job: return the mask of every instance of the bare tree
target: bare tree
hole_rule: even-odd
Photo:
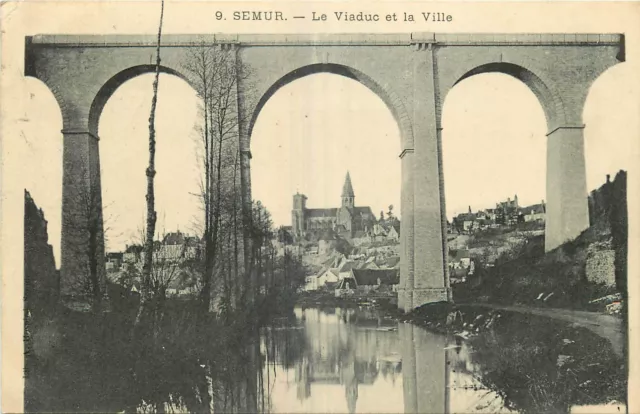
[[[156,144],[155,117],[158,94],[158,87],[161,61],[160,54],[161,41],[164,7],[164,0],[161,0],[161,8],[157,39],[156,54],[155,76],[153,84],[153,93],[149,121],[149,162],[146,170],[147,182],[147,192],[146,196],[147,208],[145,249],[146,255],[143,268],[140,305],[135,322],[135,327],[139,324],[146,305],[152,297],[151,280],[154,247],[153,238],[157,216],[155,209],[154,178],[156,173],[155,168],[155,150]]]
[[[254,266],[256,274],[260,281],[259,285],[267,285],[267,275],[265,272],[265,261],[268,265],[273,246],[272,241],[275,235],[273,228],[273,224],[270,213],[260,201],[253,202],[253,217],[251,229],[251,233],[253,252],[252,257],[255,262]],[[259,294],[259,290],[253,294]],[[256,290],[260,289],[257,285]]]
[[[243,218],[237,216],[240,197],[239,188],[239,153],[240,149],[238,128],[241,121],[238,109],[238,90],[240,82],[246,82],[249,77],[249,70],[238,61],[235,48],[224,48],[220,45],[203,43],[190,49],[183,65],[186,74],[197,93],[200,100],[200,115],[202,121],[198,131],[201,139],[203,174],[201,188],[204,217],[204,265],[202,289],[200,296],[203,312],[211,310],[211,300],[215,274],[227,272],[227,281],[232,270],[237,277],[239,254],[237,229],[243,224]],[[233,245],[234,264],[217,263],[222,260],[221,252],[225,246],[229,248]],[[226,288],[230,288],[230,283],[225,283]],[[223,229],[225,223],[230,228]]]
[[[181,270],[181,266],[188,257],[187,247],[187,243],[173,244],[168,244],[165,242],[167,234],[157,238],[152,242],[154,247],[151,259],[152,263],[152,271],[150,275],[150,288],[152,295],[161,301],[166,299],[167,289],[178,277]],[[147,260],[147,252],[143,251],[141,256],[141,260],[136,263],[137,270],[142,274],[144,271],[144,264]],[[146,246],[146,241],[142,244]]]

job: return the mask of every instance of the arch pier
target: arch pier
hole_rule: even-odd
[[[588,225],[582,110],[590,86],[602,72],[624,59],[624,36],[617,34],[456,34],[409,33],[405,34],[283,35],[163,35],[162,71],[184,77],[183,66],[190,48],[212,45],[234,56],[237,62],[252,70],[249,80],[239,80],[237,87],[238,143],[241,154],[241,185],[245,214],[251,205],[250,144],[253,125],[263,105],[282,86],[298,78],[318,72],[330,72],[356,79],[380,96],[394,115],[401,133],[401,278],[399,290],[399,308],[409,311],[425,303],[451,299],[447,267],[446,223],[441,143],[442,138],[441,111],[446,94],[461,80],[479,73],[500,71],[524,82],[539,99],[547,119],[547,220],[545,248],[550,250],[580,234]],[[100,251],[104,252],[103,241],[98,124],[101,111],[109,97],[127,79],[153,70],[155,36],[99,35],[38,35],[25,38],[25,75],[41,79],[57,98],[63,116],[63,178],[61,292],[68,298],[79,298],[88,260],[77,249],[87,242],[82,220],[98,222]],[[88,219],[75,199],[96,194]],[[98,258],[104,282],[104,257]]]

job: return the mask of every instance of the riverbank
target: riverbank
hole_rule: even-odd
[[[246,307],[224,317],[216,317],[212,314],[202,315],[198,300],[169,298],[164,305],[162,315],[147,335],[133,335],[133,327],[138,305],[136,295],[120,296],[113,294],[111,311],[98,314],[76,311],[60,306],[50,313],[37,319],[29,318],[25,347],[25,412],[169,412],[210,412],[211,404],[216,404],[215,412],[255,412],[255,408],[245,408],[250,402],[245,390],[255,390],[258,375],[262,372],[257,354],[259,347],[259,328],[274,316],[268,309],[252,309]],[[244,390],[246,399],[228,400],[227,395],[236,395],[239,389]]]
[[[331,291],[317,291],[315,292],[305,292],[299,295],[295,302],[296,306],[307,307],[335,307],[348,308],[369,307],[373,306],[391,310],[395,305],[397,309],[397,300],[394,294],[390,294],[375,296],[369,296],[365,295],[359,296],[346,296],[336,297]]]
[[[407,314],[397,308],[396,304],[390,300],[379,299],[371,300],[326,297],[324,301],[316,298],[298,304],[307,307],[347,307],[374,308],[380,311],[385,318],[391,318],[401,323],[410,323],[470,344],[474,351],[474,360],[480,364],[484,372],[482,382],[488,388],[500,393],[513,409],[522,412],[568,412],[571,406],[616,403],[623,403],[628,399],[626,394],[628,373],[625,352],[615,346],[605,331],[597,333],[585,323],[581,326],[566,315],[547,315],[524,309],[503,309],[482,304],[455,304],[444,302],[427,304]],[[616,318],[612,316],[594,314],[594,316]],[[627,342],[623,334],[618,340]]]
[[[451,322],[451,318],[462,309],[466,309],[465,313],[473,313],[475,316],[492,311],[499,311],[533,315],[553,320],[557,323],[565,323],[577,327],[586,328],[602,338],[607,339],[618,356],[623,357],[627,351],[627,342],[624,316],[619,313],[615,314],[607,314],[602,312],[520,305],[508,305],[488,303],[448,303],[444,302],[426,305],[408,314],[397,308],[397,297],[388,295],[376,297],[364,296],[336,297],[329,292],[316,292],[311,294],[307,293],[297,299],[296,304],[303,307],[328,307],[359,308],[374,307],[384,312],[389,316],[401,321],[410,322],[425,326],[432,330],[440,331],[444,326],[449,334],[451,330],[461,332],[455,324]]]
[[[471,305],[455,305],[447,303],[436,303],[423,306],[406,315],[399,317],[400,321],[413,323],[434,331],[449,334],[468,341],[477,353],[477,360],[482,362],[487,373],[482,381],[492,389],[510,390],[504,397],[518,407],[532,407],[531,412],[567,411],[573,405],[603,404],[626,401],[627,380],[628,374],[626,360],[623,356],[616,353],[610,341],[585,328],[564,321],[529,313]],[[508,384],[520,384],[521,388],[516,389]]]

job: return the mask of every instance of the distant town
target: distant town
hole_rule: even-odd
[[[369,206],[357,206],[355,200],[355,193],[349,172],[347,172],[342,190],[340,206],[329,208],[308,208],[306,195],[299,193],[293,194],[290,226],[280,226],[273,235],[270,247],[277,256],[292,255],[300,259],[307,270],[303,290],[307,292],[319,291],[342,297],[346,296],[387,297],[395,293],[399,284],[401,223],[394,213],[394,206],[390,205],[387,211],[381,211],[377,217]],[[512,198],[496,202],[495,207],[473,211],[470,205],[468,211],[457,215],[447,222],[448,254],[448,266],[451,283],[464,282],[479,267],[493,267],[498,258],[518,245],[525,244],[530,237],[544,234],[545,202],[527,206],[520,206],[517,194]],[[198,290],[197,276],[189,264],[200,259],[204,246],[202,239],[179,231],[168,233],[155,243],[157,255],[154,262],[163,264],[157,271],[162,272],[161,279],[168,281],[166,292],[168,296],[194,295]],[[137,275],[141,272],[144,256],[142,244],[131,243],[123,252],[111,252],[107,254],[106,267],[109,280],[137,292],[141,283]]]

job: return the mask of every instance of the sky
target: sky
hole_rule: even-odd
[[[105,225],[108,248],[118,251],[128,244],[140,240],[141,229],[144,228],[146,207],[146,178],[145,171],[148,161],[148,122],[152,92],[153,75],[147,74],[133,79],[127,82],[115,92],[106,104],[99,122],[100,150],[102,173],[102,188]],[[201,209],[201,205],[197,196],[199,192],[200,164],[198,160],[198,137],[194,127],[198,120],[198,102],[195,92],[187,83],[175,76],[165,75],[160,78],[156,123],[157,133],[155,191],[158,220],[156,227],[160,235],[177,230],[192,234],[197,232]]]
[[[292,195],[299,192],[308,196],[307,208],[340,207],[341,195],[347,171],[349,171],[355,195],[355,205],[370,206],[376,216],[391,205],[398,214],[400,209],[400,136],[398,126],[384,102],[366,87],[355,81],[335,74],[317,74],[299,79],[281,88],[267,103],[259,114],[251,139],[252,163],[252,185],[253,197],[262,201],[272,213],[276,224],[291,224]]]
[[[283,87],[266,103],[257,120],[252,137],[252,187],[254,199],[262,201],[272,214],[276,225],[290,225],[293,193],[307,194],[309,208],[338,207],[346,171],[350,172],[358,206],[371,206],[375,215],[393,205],[395,214],[400,215],[400,141],[397,123],[381,99],[356,81],[331,74],[316,74],[295,81]],[[447,215],[494,206],[496,202],[517,194],[522,205],[537,203],[545,198],[546,128],[543,112],[533,93],[517,80],[501,74],[482,74],[466,79],[456,86],[447,97],[443,109],[443,154]],[[148,117],[152,91],[153,75],[142,75],[123,84],[107,102],[99,122],[103,198],[108,251],[117,251],[138,239],[145,212],[145,170],[147,161]],[[201,212],[199,201],[193,194],[198,192],[199,168],[196,155],[197,98],[190,86],[173,75],[161,75],[157,123],[158,148],[156,186],[160,233],[179,230],[192,234],[197,232]],[[20,86],[28,97],[18,110],[23,112],[20,132],[33,175],[27,178],[27,187],[49,221],[49,237],[59,266],[62,166],[62,121],[57,102],[49,90],[38,80],[26,78]],[[604,183],[606,174],[629,168],[635,128],[626,128],[635,108],[623,105],[631,91],[625,85],[629,67],[622,63],[604,73],[592,87],[584,109],[587,186],[590,191]]]

